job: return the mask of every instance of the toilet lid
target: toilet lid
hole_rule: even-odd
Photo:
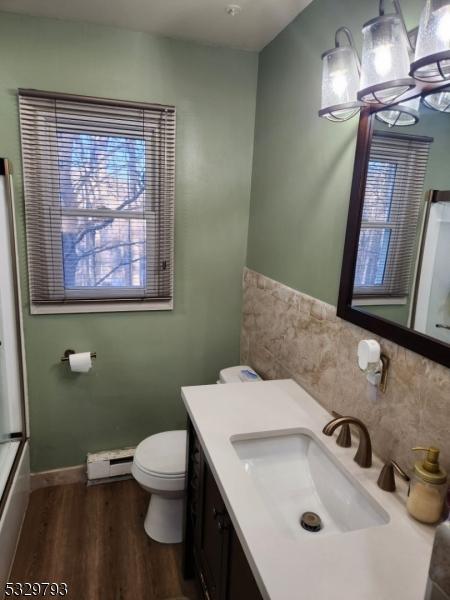
[[[186,466],[186,454],[187,432],[183,430],[165,432],[153,435],[145,439],[137,446],[134,456],[134,460],[141,469],[150,473],[155,473],[167,476],[179,476],[185,474]]]

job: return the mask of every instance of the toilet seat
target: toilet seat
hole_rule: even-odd
[[[148,437],[141,442],[136,448],[134,456],[134,460],[141,470],[147,473],[158,475],[165,477],[179,477],[185,475],[186,465],[186,455],[187,433],[184,429],[159,433]]]
[[[186,430],[176,430],[153,435],[145,439],[137,446],[134,457],[132,469],[132,473],[135,478],[142,486],[150,491],[177,492],[184,490],[186,471],[186,454],[187,434]]]
[[[169,493],[182,493],[185,487],[185,475],[174,477],[165,477],[160,474],[152,474],[140,469],[138,465],[133,464],[132,469],[132,475],[141,486],[149,492],[158,494],[162,492]]]

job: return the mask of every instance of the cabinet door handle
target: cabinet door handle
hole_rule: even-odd
[[[222,532],[227,530],[229,526],[226,515],[222,515],[222,518],[218,519],[217,526],[219,531]]]
[[[212,510],[213,518],[216,519],[223,516],[224,514],[224,512],[222,511],[218,511],[214,505]]]

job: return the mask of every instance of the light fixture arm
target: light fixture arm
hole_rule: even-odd
[[[340,47],[342,45],[338,37],[342,34],[346,36],[348,43],[348,45],[354,48],[355,47],[354,40],[352,33],[350,29],[344,26],[337,29],[337,30],[335,34],[335,45],[336,47]]]
[[[406,26],[402,9],[399,0],[391,0],[394,6],[396,14],[399,16],[400,20],[410,48],[411,52],[416,51],[413,45]],[[379,0],[379,15],[384,17],[385,13],[385,0]]]
[[[354,39],[353,35],[351,31],[348,27],[343,26],[338,29],[335,34],[335,47],[337,48],[343,45],[339,38],[342,34],[347,38],[348,46],[353,49],[356,57],[357,66],[359,75],[361,72],[361,63],[359,55],[355,46]]]

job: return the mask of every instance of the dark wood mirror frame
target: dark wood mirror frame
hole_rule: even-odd
[[[360,231],[368,162],[373,125],[373,117],[374,109],[367,108],[362,110],[358,129],[355,160],[350,202],[341,275],[337,314],[341,318],[392,341],[445,366],[450,368],[450,347],[445,343],[381,317],[375,316],[352,307],[353,286]]]

